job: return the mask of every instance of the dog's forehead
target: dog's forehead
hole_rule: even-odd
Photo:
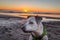
[[[37,23],[41,22],[42,18],[40,17],[29,17],[27,20],[28,23],[31,22],[39,24]]]

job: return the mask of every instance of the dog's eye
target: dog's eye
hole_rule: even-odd
[[[33,22],[29,22],[29,24],[33,24]]]

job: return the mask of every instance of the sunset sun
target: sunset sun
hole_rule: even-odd
[[[25,9],[24,12],[28,12],[29,11]]]

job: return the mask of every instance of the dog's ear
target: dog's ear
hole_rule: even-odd
[[[28,16],[27,18],[31,17],[32,16]]]
[[[42,20],[42,17],[36,16],[35,15],[35,19],[40,20]]]
[[[35,17],[36,23],[38,24],[42,19],[42,17],[36,16]]]
[[[35,16],[28,16],[27,18],[33,17],[37,17]]]

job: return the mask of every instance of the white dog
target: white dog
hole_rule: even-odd
[[[42,19],[43,18],[37,16],[35,17],[30,17],[28,18],[26,23],[25,24],[25,31],[30,31],[31,33],[31,37],[30,35],[29,40],[48,40],[47,34],[45,28],[44,26],[43,28],[43,25],[41,21]]]

